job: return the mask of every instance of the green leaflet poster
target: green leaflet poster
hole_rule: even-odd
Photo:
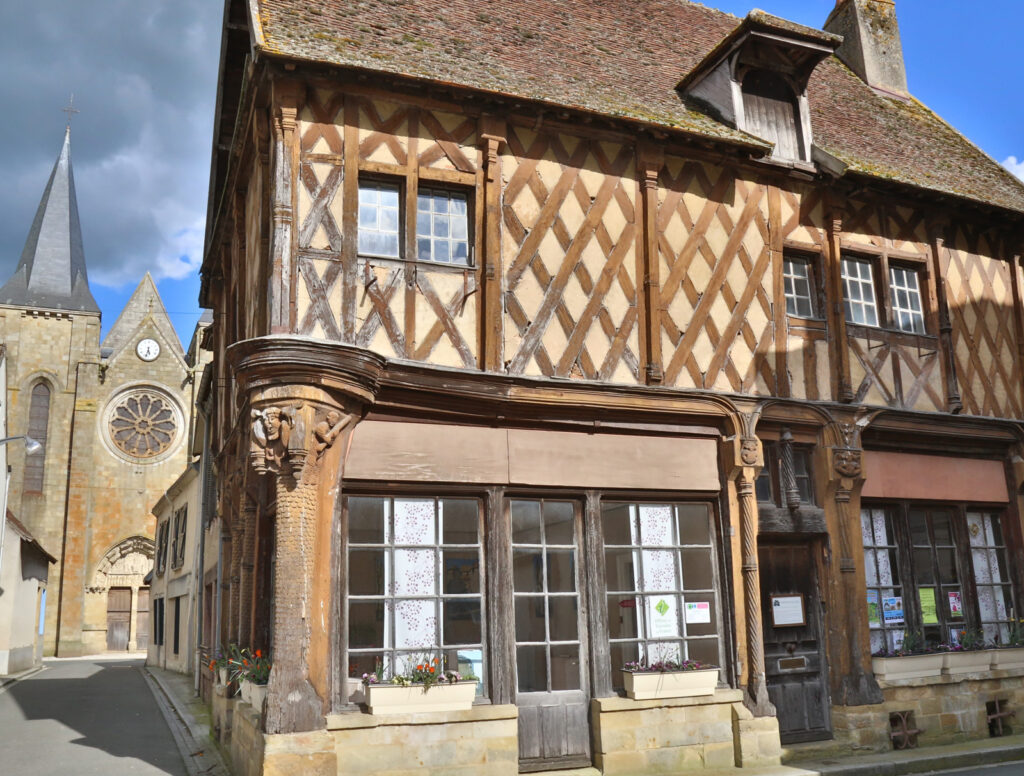
[[[867,600],[869,624],[871,626],[881,626],[881,620],[879,612],[878,595],[876,591],[869,591],[867,594]]]
[[[919,593],[922,621],[922,625],[934,625],[939,623],[937,612],[935,592],[934,588],[920,588]]]

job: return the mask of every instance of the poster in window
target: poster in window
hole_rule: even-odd
[[[904,617],[902,597],[889,597],[883,598],[883,617],[885,625],[896,625],[904,623]]]
[[[656,638],[674,637],[679,636],[675,598],[671,596],[667,596],[660,598],[653,597],[647,599],[648,620],[650,624],[650,638]]]
[[[771,601],[772,621],[773,627],[798,627],[806,624],[803,595],[798,594],[794,595],[771,595]]]
[[[935,625],[939,624],[936,601],[935,588],[920,588],[918,592],[921,611],[922,625]]]
[[[881,620],[877,591],[868,591],[867,596],[867,608],[868,612],[869,626],[874,627],[880,627],[882,623]]]
[[[710,602],[689,602],[685,603],[685,621],[689,624],[709,624],[711,620]]]
[[[963,618],[963,607],[961,595],[960,591],[950,591],[948,594],[949,609],[951,618]]]

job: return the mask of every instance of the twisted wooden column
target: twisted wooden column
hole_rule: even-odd
[[[754,484],[757,470],[751,467],[742,467],[737,482],[737,491],[741,515],[742,572],[744,587],[744,610],[747,639],[747,664],[746,679],[747,703],[757,716],[773,716],[775,711],[768,697],[765,674],[760,585],[757,548],[758,514]]]
[[[241,524],[241,516],[236,513],[232,515],[231,534],[231,556],[229,578],[229,600],[228,639],[229,643],[237,644],[240,638],[239,625],[239,616],[241,600],[240,581],[240,573],[242,554],[243,533]]]

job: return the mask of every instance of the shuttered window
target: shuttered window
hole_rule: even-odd
[[[46,383],[40,382],[33,387],[31,394],[28,429],[28,436],[40,443],[43,449],[34,454],[25,456],[24,473],[24,492],[30,492],[41,493],[43,488],[45,459],[51,392],[49,387]]]
[[[800,125],[799,111],[794,92],[783,76],[766,70],[753,70],[743,80],[742,88],[745,123],[744,130],[774,144],[772,158],[790,160],[802,160],[804,156]]]

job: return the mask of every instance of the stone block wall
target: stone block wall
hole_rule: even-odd
[[[807,755],[817,757],[830,749],[858,752],[883,752],[892,749],[889,714],[899,711],[913,711],[913,726],[921,731],[918,737],[918,747],[942,745],[989,737],[986,704],[997,699],[1005,702],[1003,708],[1024,714],[1024,670],[989,671],[959,676],[938,676],[892,681],[879,681],[885,701],[880,705],[855,707],[833,707],[832,716],[835,738]],[[1014,729],[1016,720],[1012,718],[1004,723]]]
[[[711,697],[640,701],[617,697],[591,700],[591,714],[595,748],[594,764],[605,776],[630,776],[634,774],[672,774],[691,770],[778,765],[780,761],[778,726],[776,718],[754,718],[742,703],[742,692],[735,690],[719,690]]]
[[[328,730],[333,737],[337,754],[338,774],[389,776],[403,776],[414,773],[424,776],[517,776],[518,768],[517,708],[511,705],[479,705],[465,711],[389,715],[385,716],[353,713],[328,717]]]

